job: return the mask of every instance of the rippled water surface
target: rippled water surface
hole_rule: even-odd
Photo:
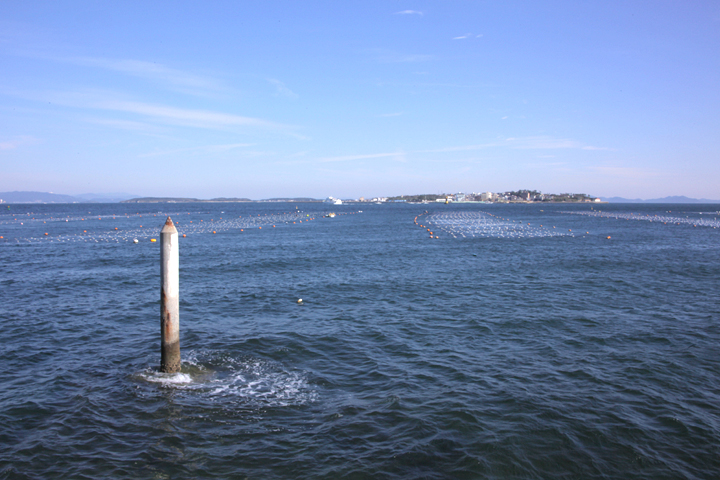
[[[629,478],[717,478],[720,471],[720,218],[717,205],[347,205],[247,204],[81,205],[12,205],[0,214],[0,478]],[[153,243],[168,214],[180,224],[182,373],[159,374],[159,243]]]

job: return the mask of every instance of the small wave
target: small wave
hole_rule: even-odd
[[[284,406],[301,405],[317,401],[318,393],[309,382],[307,373],[289,369],[278,363],[254,358],[237,358],[217,352],[190,352],[182,364],[181,372],[172,374],[163,373],[149,368],[135,375],[137,381],[152,384],[158,384],[165,388],[169,388],[211,401],[219,400],[226,401],[234,401],[257,406]]]
[[[193,381],[192,377],[186,373],[177,373],[171,374],[154,371],[147,371],[138,375],[145,381],[153,383],[158,383],[169,386],[176,385],[188,384]]]

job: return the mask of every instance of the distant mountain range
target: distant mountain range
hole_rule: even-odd
[[[17,191],[11,192],[0,192],[0,203],[16,204],[23,203],[38,204],[51,203],[177,203],[200,202],[251,202],[255,201],[248,198],[228,198],[224,197],[208,199],[166,197],[139,197],[135,195],[124,193],[95,194],[91,193],[71,196],[49,192]],[[300,198],[275,198],[258,200],[262,202],[317,202],[322,200],[304,197]]]
[[[720,203],[720,200],[700,199],[696,199],[683,196],[669,196],[663,198],[649,199],[645,200],[641,199],[631,199],[619,197],[600,197],[602,201],[605,201],[611,203],[667,203],[671,204],[686,203],[699,203],[703,204],[712,203]]]
[[[94,194],[95,193],[82,194],[73,196],[48,192],[17,191],[11,192],[0,192],[0,200],[3,203],[115,203],[137,196],[132,194],[122,193]]]

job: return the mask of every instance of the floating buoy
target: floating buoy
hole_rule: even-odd
[[[149,240],[152,242],[156,242],[156,239],[152,238],[154,239]]]
[[[302,299],[298,299],[296,303],[299,304],[303,304],[303,300]]]
[[[186,236],[186,234],[185,234],[182,235],[184,239]]]
[[[138,239],[134,239],[133,242],[134,243],[139,243]]]
[[[45,236],[48,236],[48,233],[44,233]]]
[[[211,232],[214,234],[216,234],[216,231]]]
[[[118,230],[117,226],[116,228],[115,226],[115,230]]]
[[[611,236],[607,236],[607,239],[611,239]]]

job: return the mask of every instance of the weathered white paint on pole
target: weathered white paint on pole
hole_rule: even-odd
[[[160,234],[161,252],[161,364],[160,371],[168,373],[179,372],[181,363],[180,352],[179,323],[179,249],[178,232],[169,216]]]

